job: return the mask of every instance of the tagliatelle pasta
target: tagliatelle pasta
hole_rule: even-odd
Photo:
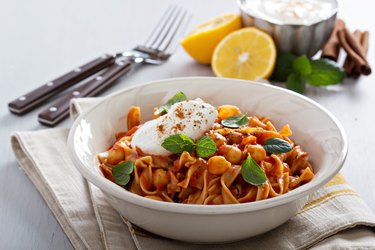
[[[131,107],[127,116],[128,131],[116,133],[116,142],[105,152],[99,154],[100,169],[106,178],[114,182],[113,169],[115,165],[127,161],[134,162],[134,169],[130,176],[130,182],[124,186],[129,191],[147,198],[168,202],[211,205],[244,203],[267,199],[284,194],[310,181],[314,176],[308,155],[302,148],[289,138],[292,134],[290,127],[286,125],[279,129],[275,127],[270,118],[244,115],[243,121],[247,124],[232,128],[223,125],[223,121],[230,117],[241,115],[240,109],[232,105],[224,105],[217,108],[217,118],[210,129],[202,132],[202,136],[209,136],[216,146],[216,150],[210,157],[199,157],[196,151],[176,153],[168,155],[153,155],[143,152],[141,148],[132,146],[132,139],[136,131],[143,126],[140,122],[140,107]],[[266,176],[265,181],[258,185],[249,184],[241,173],[247,157],[251,158]],[[266,150],[265,144],[271,138],[277,138],[291,146],[288,152],[276,153],[271,153]],[[160,114],[153,118],[159,118]]]

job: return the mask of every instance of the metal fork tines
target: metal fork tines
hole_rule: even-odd
[[[177,47],[177,42],[187,24],[188,20],[186,11],[176,6],[170,6],[166,11],[144,43],[130,50],[112,55],[108,55],[100,57],[52,81],[51,81],[8,104],[10,111],[17,114],[23,114],[51,96],[56,94],[69,87],[94,74],[98,74],[95,77],[69,90],[56,100],[47,108],[37,115],[39,122],[46,125],[53,126],[67,116],[69,108],[69,103],[72,98],[93,96],[97,94],[102,90],[110,86],[117,79],[127,73],[136,64],[140,65],[145,64],[152,64],[156,65],[165,63]]]
[[[177,34],[185,20],[187,12],[179,8],[170,6],[167,10],[150,35],[146,40],[145,44],[136,47],[132,50],[115,54],[120,58],[122,57],[133,60],[136,64],[142,62],[153,64],[160,64],[167,60],[172,53],[175,48],[176,42]]]

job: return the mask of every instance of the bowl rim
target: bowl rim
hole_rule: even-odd
[[[291,24],[285,23],[285,24],[278,22],[271,21],[267,18],[262,18],[258,16],[256,16],[246,11],[245,7],[244,6],[244,2],[248,1],[250,0],[237,0],[237,5],[240,9],[241,13],[245,14],[253,18],[259,19],[267,22],[274,25],[284,26],[299,27],[308,27],[317,25],[326,21],[337,15],[339,9],[339,5],[338,0],[331,0],[335,3],[335,7],[332,11],[332,13],[330,16],[320,20],[313,23],[307,24]]]
[[[177,213],[208,215],[242,213],[266,209],[285,204],[306,196],[312,193],[328,182],[339,172],[343,165],[347,156],[348,148],[347,136],[341,124],[329,111],[319,104],[311,99],[298,93],[279,87],[269,84],[251,81],[237,79],[210,77],[177,77],[145,82],[119,90],[105,97],[87,111],[79,115],[75,120],[69,132],[67,143],[69,155],[77,169],[83,177],[106,193],[125,201],[141,206],[162,211]],[[96,107],[101,105],[108,101],[113,97],[134,89],[150,85],[154,85],[177,81],[213,81],[211,80],[231,83],[236,82],[248,85],[253,85],[260,86],[282,92],[288,95],[292,95],[302,99],[307,102],[314,105],[327,115],[330,120],[336,125],[341,136],[343,145],[335,168],[331,168],[329,174],[316,181],[312,181],[294,190],[282,195],[264,200],[253,202],[237,204],[213,205],[184,204],[178,203],[172,203],[150,199],[138,195],[130,192],[101,176],[96,174],[93,170],[85,166],[79,159],[74,149],[74,133],[81,120],[87,115],[95,111]]]

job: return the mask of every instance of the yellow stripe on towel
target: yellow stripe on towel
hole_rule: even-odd
[[[341,173],[338,173],[335,177],[330,180],[324,187],[328,187],[330,186],[342,184],[346,184],[348,183],[345,178]]]
[[[358,194],[354,191],[351,189],[346,189],[342,190],[337,190],[329,193],[310,202],[306,204],[303,208],[298,214],[302,213],[314,208],[327,202],[331,200],[336,197],[341,196],[347,196],[345,195],[352,196],[358,196]]]

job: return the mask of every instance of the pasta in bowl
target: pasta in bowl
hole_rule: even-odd
[[[301,95],[269,85],[240,80],[197,77],[170,79],[148,83],[125,89],[109,96],[87,112],[77,118],[70,132],[68,142],[71,157],[79,172],[89,181],[101,189],[115,210],[134,224],[153,233],[173,239],[199,243],[226,242],[244,239],[271,230],[294,216],[308,200],[310,194],[329,181],[342,168],[347,152],[347,141],[342,127],[332,115],[318,104]],[[179,119],[182,115],[174,110],[175,117],[167,116],[174,106],[182,105],[183,101],[162,107],[180,90],[189,97],[189,106],[200,101],[205,107],[204,118],[198,134],[191,123],[183,124],[167,123],[162,126],[157,122],[163,119]],[[279,148],[287,152],[272,152],[272,148]],[[155,116],[154,107],[159,107],[161,112]]]
[[[121,186],[126,187],[131,192],[155,200],[191,204],[217,205],[224,204],[234,204],[257,201],[279,196],[292,190],[310,181],[314,175],[311,165],[308,160],[308,154],[298,145],[288,137],[293,134],[288,124],[277,130],[269,117],[250,116],[243,114],[237,106],[231,105],[221,105],[217,109],[201,100],[187,100],[186,95],[180,91],[159,108],[154,108],[154,119],[141,124],[141,108],[133,105],[127,113],[127,131],[115,132],[116,141],[108,150],[99,154],[100,168],[105,177]],[[167,111],[166,104],[171,104]]]

